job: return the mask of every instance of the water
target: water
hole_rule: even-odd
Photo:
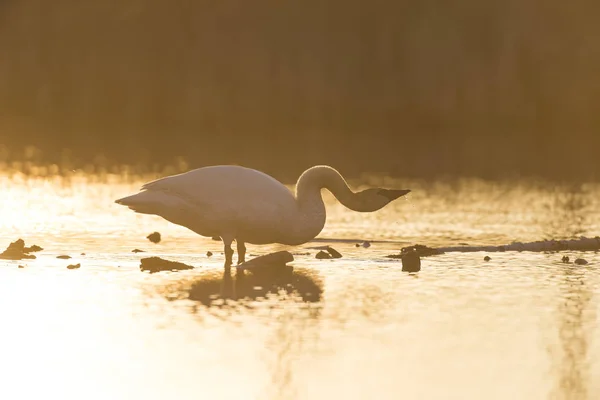
[[[325,241],[289,249],[296,254],[295,272],[288,291],[268,295],[266,283],[250,278],[240,282],[223,278],[221,244],[151,216],[137,215],[111,201],[136,190],[144,180],[111,176],[85,176],[38,178],[4,174],[0,178],[0,247],[18,238],[43,247],[36,260],[0,261],[0,311],[3,321],[0,337],[1,398],[130,399],[241,399],[365,399],[594,399],[600,396],[600,350],[598,330],[598,253],[490,253],[492,261],[483,262],[484,253],[451,253],[423,259],[420,274],[402,273],[400,262],[384,258],[407,244],[419,243],[433,246],[498,244],[596,235],[600,232],[600,186],[591,184],[559,186],[531,182],[495,183],[472,180],[441,182],[401,182],[414,193],[375,214],[358,214],[343,208],[328,195],[328,223],[320,236]],[[197,266],[193,271],[149,274],[139,272],[139,258],[155,255]],[[330,244],[345,256],[340,260],[315,260],[314,245]],[[249,246],[249,255],[261,255],[287,246]],[[589,260],[587,267],[559,262],[564,254]],[[155,246],[144,238],[150,232],[161,231],[164,240]],[[375,240],[370,248],[354,247],[360,240]],[[79,270],[67,270],[66,264],[82,263]],[[73,257],[67,261],[55,258],[64,253]],[[147,253],[132,254],[134,247]]]

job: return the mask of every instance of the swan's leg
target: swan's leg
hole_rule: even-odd
[[[244,242],[240,240],[237,240],[237,246],[238,260],[238,264],[245,262],[246,247]]]
[[[225,263],[224,267],[227,269],[231,267],[232,263],[233,253],[234,253],[231,247],[233,240],[232,238],[225,237],[221,237],[224,243]]]

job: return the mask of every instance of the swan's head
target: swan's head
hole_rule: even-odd
[[[377,211],[396,199],[409,193],[411,191],[406,189],[398,190],[393,189],[371,188],[373,189],[368,189],[355,193],[355,197],[353,207],[348,207],[356,211],[363,212],[370,212]]]

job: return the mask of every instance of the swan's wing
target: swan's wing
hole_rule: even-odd
[[[184,200],[216,225],[231,225],[242,226],[248,229],[265,230],[272,230],[279,229],[294,211],[295,205],[295,199],[291,192],[282,184],[273,178],[261,172],[241,167],[231,166],[216,166],[197,169],[181,174],[163,178],[150,182],[142,186],[142,190],[162,192],[172,195]]]

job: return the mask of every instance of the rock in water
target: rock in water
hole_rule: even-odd
[[[37,245],[33,245],[29,247],[24,247],[24,252],[28,253],[33,252],[38,252],[43,250],[44,249]]]
[[[161,241],[161,234],[158,232],[152,232],[154,233],[149,234],[146,238],[153,243],[157,244],[158,243]]]
[[[285,264],[294,260],[293,255],[287,251],[280,251],[278,252],[272,253],[252,259],[237,266],[237,271],[248,271],[255,275],[259,275],[270,276],[293,271],[293,267]]]
[[[332,257],[330,253],[326,252],[321,250],[321,251],[318,252],[315,257],[317,259],[331,259]]]
[[[491,257],[487,256],[485,256],[484,258],[484,262],[485,260],[486,262],[491,260]]]
[[[402,271],[411,272],[416,272],[420,271],[421,267],[420,258],[418,252],[415,250],[409,250],[403,253],[401,258],[402,264]]]
[[[137,249],[132,250],[133,253],[138,253],[143,252],[145,251],[135,248]]]
[[[24,239],[19,239],[14,242],[10,243],[6,250],[0,254],[0,259],[14,260],[29,259],[34,259],[37,257],[35,255],[27,254],[30,252],[43,250],[41,247],[35,245],[30,247],[25,247]]]
[[[331,258],[342,258],[342,254],[338,252],[338,251],[333,248],[329,246],[327,246],[327,251],[331,256]]]
[[[141,263],[140,268],[141,271],[148,271],[152,273],[163,271],[172,271],[187,270],[195,268],[194,267],[183,263],[172,261],[166,260],[159,257],[150,257],[141,259]]]
[[[570,260],[568,256],[563,256],[561,260],[562,260],[563,263],[569,263]]]
[[[210,257],[214,254],[210,251],[207,251],[206,256],[208,257]]]
[[[60,255],[55,258],[60,259],[69,259],[72,257],[68,255]]]
[[[573,262],[577,265],[587,265],[588,263],[588,261],[584,259],[580,258],[578,258]]]
[[[69,265],[68,264],[67,269],[79,269],[81,265],[79,263],[77,264]]]

